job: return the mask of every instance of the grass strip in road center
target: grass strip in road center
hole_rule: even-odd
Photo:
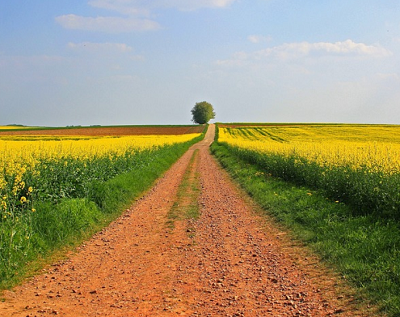
[[[168,214],[167,226],[172,229],[175,227],[175,221],[180,220],[184,220],[197,219],[199,216],[199,211],[198,198],[200,193],[200,189],[199,176],[196,167],[197,166],[199,157],[198,158],[199,149],[194,151],[177,192],[176,200]],[[194,236],[194,228],[188,226],[187,230],[190,236]]]

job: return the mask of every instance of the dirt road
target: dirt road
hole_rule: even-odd
[[[44,273],[23,285],[5,293],[5,301],[0,304],[0,316],[222,316],[365,316],[357,311],[350,295],[343,293],[334,275],[321,267],[316,259],[297,246],[293,246],[285,234],[257,216],[255,208],[231,182],[209,153],[209,144],[213,141],[214,127],[212,124],[205,140],[190,149],[156,184],[147,194],[136,202],[117,220],[82,246],[64,262],[55,264]],[[200,217],[194,222],[178,216],[171,227],[170,212],[180,204],[188,204],[186,200],[176,196],[183,177],[199,188]]]

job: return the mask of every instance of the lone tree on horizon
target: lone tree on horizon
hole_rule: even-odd
[[[191,112],[193,116],[192,120],[194,123],[203,124],[208,123],[208,121],[215,118],[215,113],[212,105],[205,101],[201,101],[203,102],[197,102],[193,108],[192,108]]]

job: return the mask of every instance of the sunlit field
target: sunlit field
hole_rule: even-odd
[[[16,125],[2,126],[0,124],[0,130],[10,130],[25,129],[29,129],[36,128],[36,127],[20,126]]]
[[[326,190],[333,199],[353,204],[361,212],[371,212],[390,213],[400,217],[400,126],[369,125],[283,125],[279,126],[241,127],[232,128],[228,126],[219,128],[219,142],[225,143],[251,160],[256,161],[266,167],[266,172],[284,179]]]
[[[89,227],[103,218],[102,214],[114,213],[153,181],[194,142],[198,141],[201,133],[169,135],[92,136],[74,135],[75,136],[0,135],[0,280],[6,280],[13,277],[26,260],[34,258],[36,254],[62,243],[69,236],[73,236],[75,232],[83,232]]]
[[[400,259],[399,255],[400,233],[400,126],[391,125],[268,124],[219,124],[218,133],[218,141],[212,147],[212,151],[222,164],[232,175],[264,209],[267,216],[272,216],[313,249],[345,279],[358,288],[361,301],[370,300],[380,306],[382,310],[392,316],[399,316],[400,308]]]
[[[105,137],[97,138],[93,137],[63,137],[54,141],[47,137],[29,137],[29,141],[23,138],[7,137],[0,138],[0,172],[0,203],[2,207],[3,217],[11,216],[20,209],[25,207],[32,202],[28,199],[33,192],[42,193],[48,190],[44,186],[48,181],[48,170],[57,175],[68,172],[70,176],[81,178],[85,176],[95,162],[102,161],[103,166],[107,160],[115,169],[119,161],[126,161],[138,154],[146,151],[147,155],[151,155],[152,152],[163,146],[186,142],[194,138],[200,134],[186,134],[174,136],[145,136]],[[112,174],[110,170],[102,172]],[[65,191],[64,195],[69,196]]]

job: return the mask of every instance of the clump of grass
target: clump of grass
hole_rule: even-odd
[[[300,185],[294,180],[285,181],[281,178],[274,178],[264,165],[250,160],[228,146],[214,143],[211,150],[221,163],[240,184],[263,208],[267,214],[271,215],[293,231],[297,237],[303,241],[318,253],[322,259],[334,267],[352,284],[357,287],[362,297],[366,297],[381,307],[382,311],[392,316],[400,316],[400,230],[398,221],[392,218],[377,217],[377,213],[360,213],[351,205],[327,197],[325,190],[312,189]]]
[[[198,197],[200,193],[199,175],[195,167],[197,163],[198,159],[198,150],[195,150],[191,158],[182,180],[181,184],[179,186],[177,194],[177,198],[168,214],[167,226],[172,229],[173,229],[175,225],[175,221],[179,220],[192,219],[196,219],[200,216],[199,212]],[[194,234],[194,228],[191,227],[186,229],[192,237]]]

